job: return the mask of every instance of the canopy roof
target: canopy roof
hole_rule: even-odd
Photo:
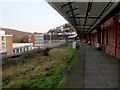
[[[93,30],[96,26],[100,26],[100,24],[104,18],[116,8],[120,3],[118,2],[47,2],[55,9],[69,22],[73,25],[77,32],[79,36],[85,35],[86,34]]]

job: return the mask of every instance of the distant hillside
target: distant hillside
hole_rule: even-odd
[[[15,43],[20,42],[25,42],[26,41],[26,37],[28,34],[32,34],[30,33],[21,31],[13,29],[5,28],[0,28],[0,30],[4,30],[6,34],[12,34],[13,36],[13,42],[17,42]]]

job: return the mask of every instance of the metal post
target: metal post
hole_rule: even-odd
[[[27,51],[27,47],[25,47],[25,51]]]
[[[24,52],[24,48],[22,48],[22,52]]]
[[[19,54],[21,52],[19,48]]]
[[[15,53],[17,53],[17,49],[15,49]]]
[[[50,32],[50,43],[49,41],[50,45],[51,47],[51,42],[52,34]]]

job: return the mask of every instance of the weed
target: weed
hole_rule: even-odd
[[[12,68],[4,68],[3,73],[3,87],[8,88],[20,88],[25,89],[29,87],[30,88],[42,88],[43,90],[47,90],[51,88],[52,90],[56,88],[63,77],[66,71],[71,65],[76,55],[79,50],[75,49],[74,48],[73,50],[71,45],[64,45],[58,48],[48,49],[50,48],[41,49],[37,49],[32,51],[26,52],[21,54],[20,57],[14,58],[12,58],[6,62],[4,62],[4,63],[6,66],[3,67],[7,67],[7,65],[5,64],[7,63],[11,64],[9,65],[8,66]],[[8,63],[11,62],[11,61],[15,64],[17,65],[15,67],[12,63]],[[11,73],[6,72],[8,71],[11,71]]]
[[[28,51],[21,54],[20,57],[22,59],[26,59],[29,58],[27,59],[31,58],[35,58],[35,50],[31,51]]]

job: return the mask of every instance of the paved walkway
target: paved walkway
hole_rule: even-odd
[[[85,69],[84,65],[85,67],[85,62],[84,58],[85,60],[84,56],[85,58],[84,54],[85,56],[84,52],[84,48],[81,48],[81,53],[80,51],[76,58],[75,63],[74,61],[73,65],[63,78],[59,86],[57,87],[60,88],[83,88],[84,78],[85,74],[84,76]]]
[[[81,49],[80,47],[80,52],[77,57],[73,65],[69,71],[66,74],[58,87],[59,88],[118,88],[118,80],[120,80],[118,77],[118,64],[117,59],[110,55],[102,51],[96,50],[96,48],[90,45],[80,43]]]

